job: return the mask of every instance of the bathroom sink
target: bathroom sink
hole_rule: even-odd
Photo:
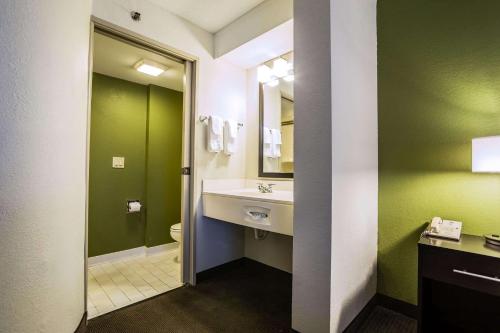
[[[208,217],[253,228],[289,235],[293,235],[293,191],[286,189],[275,190],[271,193],[260,193],[257,188],[243,187],[249,183],[234,184],[225,188],[220,186],[206,186],[204,181],[203,198],[203,214]]]

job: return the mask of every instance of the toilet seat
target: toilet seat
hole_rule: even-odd
[[[181,223],[177,223],[177,224],[172,225],[170,229],[172,231],[181,231],[182,227]]]

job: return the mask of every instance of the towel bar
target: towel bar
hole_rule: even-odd
[[[202,122],[204,122],[208,120],[209,118],[209,116],[204,115],[200,115],[199,117],[199,121]],[[243,123],[238,123],[238,128],[239,128],[243,127]]]

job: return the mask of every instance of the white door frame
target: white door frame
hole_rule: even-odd
[[[197,72],[198,58],[189,54],[158,42],[116,25],[93,16],[90,23],[89,60],[88,95],[87,120],[86,181],[86,210],[85,227],[84,272],[85,284],[84,288],[85,312],[87,308],[88,254],[88,221],[89,185],[90,139],[92,84],[93,62],[93,37],[95,30],[115,38],[160,54],[166,57],[181,60],[185,63],[185,75],[183,97],[183,128],[182,151],[182,166],[190,171],[189,175],[182,176],[181,220],[183,224],[181,253],[182,263],[181,280],[185,284],[195,285],[195,214],[193,202],[193,194],[195,181],[194,176],[194,133],[195,117]]]

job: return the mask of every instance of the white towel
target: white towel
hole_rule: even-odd
[[[237,148],[237,140],[238,125],[236,121],[230,120],[226,120],[224,123],[224,152],[226,155],[230,155],[235,153]]]
[[[265,127],[263,127],[263,153],[264,157],[272,158],[273,157],[272,150],[272,138],[271,131],[269,128]]]
[[[279,158],[281,155],[281,143],[282,145],[281,133],[279,129],[271,129],[271,135],[272,139],[271,148],[272,157],[275,158]]]
[[[273,144],[277,144],[280,145],[282,144],[281,131],[278,129],[271,129],[272,137]]]
[[[223,147],[223,122],[221,118],[216,116],[210,116],[208,121],[207,136],[207,150],[210,152],[218,152],[222,151]]]

